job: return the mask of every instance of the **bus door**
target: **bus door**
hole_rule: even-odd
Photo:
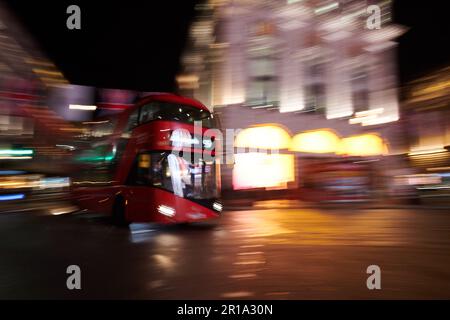
[[[129,220],[136,221],[144,221],[149,219],[153,213],[155,200],[154,197],[154,193],[151,186],[152,182],[151,170],[152,162],[150,153],[140,153],[137,157],[134,165],[127,180],[127,187],[124,191],[126,200],[126,216]]]

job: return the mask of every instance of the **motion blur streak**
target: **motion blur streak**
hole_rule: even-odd
[[[437,2],[374,0],[187,0],[178,2],[152,1],[103,5],[86,1],[81,5],[82,30],[68,30],[64,22],[66,1],[50,5],[29,1],[0,2],[0,235],[0,298],[7,298],[261,298],[273,299],[322,298],[450,298],[449,254],[450,242],[450,66],[447,52],[447,11]],[[57,279],[71,262],[83,267],[83,290],[76,293],[61,289]],[[383,275],[383,291],[368,291],[365,285],[366,267],[379,264]]]

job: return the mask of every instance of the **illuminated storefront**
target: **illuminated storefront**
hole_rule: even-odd
[[[291,147],[291,138],[288,132],[279,126],[273,125],[262,125],[245,129],[238,134],[235,141],[235,147],[238,151],[235,155],[235,162],[233,170],[233,190],[261,188],[272,189],[286,189],[288,183],[295,181],[294,164],[294,156],[291,154],[282,154]],[[244,151],[249,150],[249,152]]]
[[[235,145],[234,165],[232,169],[232,190],[263,190],[267,191],[280,190],[291,190],[298,193],[299,197],[305,195],[314,201],[335,200],[364,200],[369,197],[371,186],[370,171],[375,169],[372,165],[388,154],[387,142],[379,135],[375,133],[352,134],[346,137],[329,128],[305,131],[292,134],[281,125],[271,123],[254,126],[244,129],[236,136]],[[347,190],[338,192],[335,190]]]

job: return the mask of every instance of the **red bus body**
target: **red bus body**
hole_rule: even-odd
[[[179,152],[180,148],[175,148],[171,139],[174,131],[183,129],[194,137],[195,130],[193,124],[180,121],[155,118],[147,122],[141,122],[145,106],[152,112],[153,104],[162,112],[166,111],[160,106],[180,106],[180,115],[187,116],[181,113],[181,107],[191,108],[195,111],[212,116],[207,108],[199,102],[195,100],[171,94],[160,94],[148,95],[130,109],[126,110],[114,118],[116,122],[112,133],[102,140],[103,145],[112,147],[115,153],[119,145],[123,148],[116,157],[110,181],[89,181],[90,177],[74,181],[72,192],[74,199],[81,208],[100,213],[111,214],[119,198],[124,204],[124,214],[127,222],[145,222],[178,223],[193,222],[218,218],[222,208],[219,198],[220,186],[220,175],[218,162],[207,166],[203,160],[201,165],[195,165],[173,155],[175,149]],[[215,160],[215,149],[205,151],[203,147],[204,139],[214,140],[213,128],[201,127],[201,140],[200,147],[192,145],[181,148],[186,154],[191,151],[191,156],[202,158],[207,151]],[[138,182],[130,182],[131,176],[138,176],[140,171],[144,170],[143,177],[154,184],[155,178],[151,176],[156,169],[149,163],[152,158],[158,157],[154,165],[166,169],[158,171],[158,179],[164,174],[163,181],[169,188]],[[200,179],[203,187],[207,169],[212,182],[210,186],[211,192],[207,195],[199,194],[194,198],[185,197],[184,187],[197,188],[195,184]],[[183,163],[190,167],[183,178],[189,183],[183,184],[181,174],[178,165]],[[137,125],[127,130],[127,126],[137,112]],[[178,189],[170,185],[170,181],[177,182]],[[96,166],[101,167],[106,157]],[[84,168],[80,166],[79,171],[83,172]]]

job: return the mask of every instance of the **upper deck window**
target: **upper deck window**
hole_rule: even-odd
[[[176,103],[156,101],[153,101],[141,107],[139,123],[143,123],[155,120],[177,121],[192,124],[196,121],[201,121],[203,127],[212,128],[215,126],[213,116],[209,111],[196,108],[192,106],[182,105]]]
[[[127,124],[125,130],[126,132],[130,131],[135,127],[139,124],[138,123],[139,109],[135,109],[130,115],[128,119]]]

